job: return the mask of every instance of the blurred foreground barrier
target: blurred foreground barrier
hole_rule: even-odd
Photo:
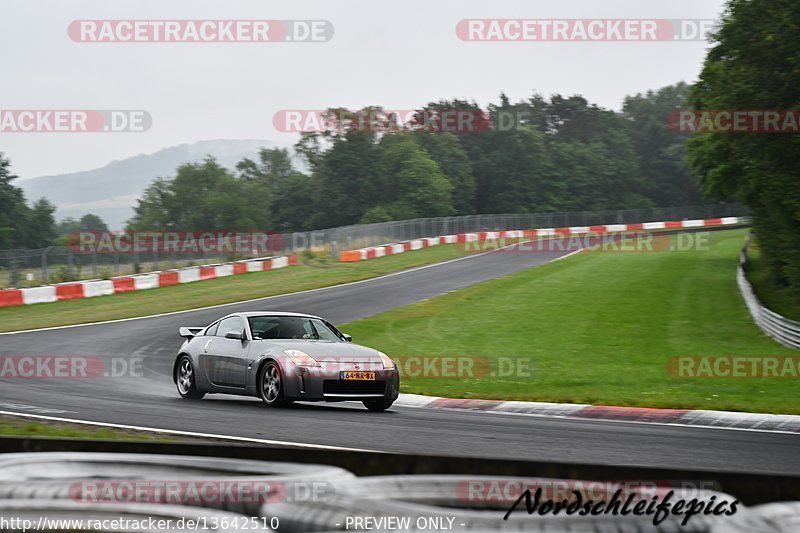
[[[302,463],[308,465],[326,464],[340,467],[358,476],[409,474],[442,474],[540,477],[596,480],[619,479],[659,480],[712,479],[727,493],[734,494],[749,506],[780,501],[800,501],[800,476],[790,469],[785,473],[746,473],[733,463],[728,471],[709,471],[701,468],[689,469],[597,464],[519,459],[472,458],[452,456],[391,453],[360,450],[322,450],[314,448],[271,445],[251,445],[223,442],[158,442],[27,437],[0,437],[0,453],[35,452],[74,452],[139,453],[175,456],[192,456],[196,460],[206,457],[244,459],[272,462]],[[0,479],[0,487],[6,482]]]
[[[740,500],[750,480],[761,493],[770,484],[797,486],[797,477],[713,472],[684,472],[640,467],[575,465],[399,455],[386,453],[211,444],[72,441],[51,439],[0,439],[0,449],[8,449],[11,442],[28,442],[27,447],[66,446],[150,450],[151,454],[70,452],[0,453],[0,530],[79,531],[86,527],[52,520],[108,520],[93,531],[211,531],[276,530],[287,533],[313,531],[525,531],[557,533],[797,533],[800,502],[746,507]],[[369,476],[358,478],[342,468],[317,464],[323,462],[351,465],[362,474],[373,474],[380,470],[409,471],[429,469],[473,471],[485,470],[527,472],[559,471],[558,477],[507,475],[502,474]],[[590,501],[619,509],[635,509],[641,501],[640,512],[576,513]],[[653,511],[641,512],[670,497],[671,509],[655,521]],[[572,513],[552,511],[564,499],[577,506]],[[29,520],[22,527],[8,524],[11,519]],[[152,520],[172,520],[154,527]],[[46,527],[31,527],[46,518]],[[181,455],[163,454],[170,450]]]
[[[738,520],[719,525],[712,529],[711,533],[795,533],[800,532],[800,502],[785,502],[783,503],[765,504],[751,509],[749,513]]]
[[[778,342],[786,346],[794,348],[800,348],[800,322],[791,320],[765,307],[758,299],[746,276],[747,258],[747,252],[750,241],[749,235],[739,255],[739,265],[737,269],[737,282],[743,298],[754,321],[764,333],[772,337]]]

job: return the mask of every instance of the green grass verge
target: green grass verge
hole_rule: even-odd
[[[106,440],[136,440],[159,441],[176,441],[175,437],[161,434],[130,430],[87,426],[80,424],[74,424],[58,422],[42,422],[29,419],[7,416],[0,416],[0,436],[60,437]]]
[[[776,284],[769,272],[766,262],[761,254],[757,241],[753,240],[750,245],[748,252],[748,265],[746,273],[748,279],[752,285],[757,296],[766,307],[790,319],[800,321],[800,301],[787,292],[786,288]]]
[[[251,273],[162,288],[84,299],[4,308],[0,309],[0,332],[127,318],[189,309],[299,291],[366,279],[414,267],[448,260],[465,255],[464,249],[451,244],[438,246],[354,263],[342,263],[317,259],[295,266],[273,271]]]
[[[405,392],[452,397],[584,403],[669,408],[695,408],[763,412],[800,413],[800,378],[675,378],[666,370],[669,359],[675,356],[722,356],[799,355],[764,336],[751,320],[734,281],[738,255],[746,230],[713,232],[705,250],[641,253],[583,253],[561,261],[519,272],[342,326],[358,342],[376,347],[391,355],[438,357],[459,356],[486,357],[496,365],[501,357],[518,357],[532,362],[532,373],[525,375],[444,378],[407,376],[401,383]]]

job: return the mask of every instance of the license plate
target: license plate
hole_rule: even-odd
[[[340,380],[376,380],[376,373],[367,371],[340,371]]]

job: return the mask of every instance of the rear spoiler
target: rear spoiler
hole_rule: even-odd
[[[179,327],[179,335],[187,339],[191,339],[206,328],[202,327]]]

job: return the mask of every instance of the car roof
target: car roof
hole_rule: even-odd
[[[321,319],[321,317],[313,315],[302,313],[289,312],[281,311],[253,311],[249,312],[232,313],[226,316],[234,316],[236,315],[244,317],[265,316],[290,316],[301,317],[316,318]]]

